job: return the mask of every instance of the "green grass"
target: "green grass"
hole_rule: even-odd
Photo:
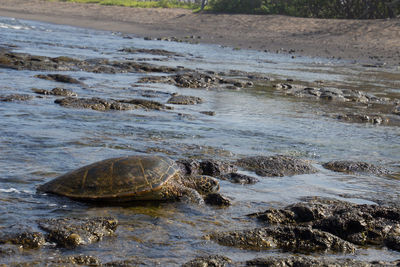
[[[102,5],[113,5],[130,7],[141,8],[179,8],[192,9],[194,10],[200,7],[197,5],[185,3],[174,0],[147,1],[125,0],[48,0],[51,1],[72,2],[81,3],[96,3]]]

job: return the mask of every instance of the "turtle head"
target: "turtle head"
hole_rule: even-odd
[[[198,175],[191,178],[193,186],[193,188],[201,194],[204,195],[211,193],[217,192],[220,188],[218,180],[212,177],[204,175]]]

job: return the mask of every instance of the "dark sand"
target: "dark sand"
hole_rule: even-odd
[[[178,9],[144,9],[113,6],[102,6],[94,4],[84,4],[61,2],[53,2],[42,0],[0,0],[0,16],[10,17],[83,27],[128,33],[143,37],[173,37],[182,38],[193,35],[201,37],[200,42],[224,45],[238,48],[264,50],[286,53],[292,50],[295,55],[301,55],[348,59],[362,63],[385,64],[396,66],[400,66],[400,19],[382,20],[337,20],[311,19],[272,15],[268,16],[250,15],[204,14],[195,14],[188,10]]]

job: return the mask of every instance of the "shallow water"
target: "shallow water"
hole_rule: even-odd
[[[383,165],[396,171],[400,168],[400,127],[345,123],[320,114],[340,108],[275,94],[267,85],[239,91],[221,90],[186,89],[163,84],[137,84],[138,79],[148,75],[143,73],[115,74],[99,74],[83,72],[61,72],[83,81],[85,86],[58,83],[34,78],[35,74],[46,74],[50,72],[20,71],[0,68],[0,94],[24,93],[33,95],[31,88],[51,89],[60,85],[77,92],[80,97],[129,98],[141,97],[141,89],[198,96],[206,100],[204,104],[192,106],[175,106],[174,110],[162,111],[145,111],[141,110],[106,112],[64,108],[54,104],[54,97],[46,96],[26,102],[0,102],[0,230],[15,226],[35,228],[35,221],[44,218],[73,217],[114,216],[121,222],[115,235],[100,242],[71,251],[54,247],[50,244],[39,250],[29,250],[9,256],[0,257],[0,263],[24,262],[52,257],[81,254],[97,256],[103,262],[137,258],[141,264],[169,266],[179,265],[199,255],[222,254],[236,261],[269,255],[285,254],[277,250],[254,252],[224,247],[201,238],[207,233],[216,230],[237,229],[257,225],[244,216],[249,213],[295,203],[308,196],[331,197],[357,203],[398,203],[400,188],[398,180],[364,175],[350,175],[331,172],[322,168],[320,163],[335,159],[357,160]],[[175,159],[191,157],[230,159],[248,155],[287,154],[313,160],[320,173],[280,178],[261,178],[258,184],[243,186],[221,181],[222,193],[234,199],[230,208],[197,207],[181,203],[168,203],[131,207],[99,207],[75,202],[67,199],[35,193],[36,186],[60,174],[102,159],[118,156],[149,153],[167,155]],[[366,68],[349,62],[305,57],[292,58],[285,55],[243,50],[238,51],[218,46],[144,40],[121,34],[4,18],[0,18],[0,46],[12,47],[13,51],[48,56],[68,56],[76,58],[142,59],[155,64],[226,72],[233,70],[256,72],[278,80],[289,78],[307,83],[321,79],[330,85],[367,91],[380,96],[400,97],[400,75],[397,69]],[[354,255],[326,255],[334,257],[349,257],[364,260],[394,260],[400,258],[400,253],[380,248],[361,249]],[[129,54],[117,51],[126,47],[162,49],[183,54],[183,57],[167,57],[141,54]],[[152,100],[166,102],[170,95],[158,93]],[[199,111],[216,111],[216,116],[206,116]]]

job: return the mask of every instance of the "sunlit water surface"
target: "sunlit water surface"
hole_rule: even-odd
[[[238,229],[258,225],[244,215],[272,207],[280,207],[297,202],[307,196],[331,197],[357,203],[398,202],[400,187],[398,180],[371,176],[339,174],[323,169],[319,163],[338,159],[359,160],[398,169],[400,160],[400,132],[398,127],[392,127],[345,123],[320,115],[321,104],[280,96],[263,87],[239,91],[219,90],[185,89],[163,84],[144,84],[137,86],[138,79],[149,74],[136,73],[122,74],[98,74],[82,72],[62,72],[85,82],[85,86],[65,84],[61,85],[78,93],[79,97],[126,98],[140,98],[140,89],[179,93],[202,97],[206,103],[193,106],[177,106],[171,111],[146,111],[140,110],[108,112],[63,108],[54,103],[54,97],[37,98],[27,102],[0,103],[0,230],[18,226],[35,229],[37,220],[44,218],[114,216],[121,222],[115,235],[98,243],[72,250],[59,249],[49,245],[40,250],[28,251],[0,258],[0,263],[21,262],[52,257],[81,254],[97,256],[102,262],[139,258],[144,264],[179,265],[199,255],[222,254],[236,261],[283,253],[276,250],[253,252],[219,246],[202,238],[208,231]],[[237,185],[221,180],[222,193],[234,199],[230,208],[197,207],[181,203],[165,203],[141,206],[121,207],[98,207],[75,202],[67,199],[37,194],[34,188],[56,176],[84,165],[106,158],[128,155],[150,153],[170,156],[175,159],[194,157],[232,159],[242,156],[285,154],[313,160],[320,173],[280,178],[259,178],[260,182],[254,185]],[[206,45],[144,40],[114,33],[4,18],[0,18],[0,45],[18,52],[49,56],[68,56],[81,59],[106,58],[114,60],[143,59],[156,64],[226,72],[233,70],[261,73],[276,80],[290,78],[307,82],[322,80],[345,87],[367,90],[378,95],[399,95],[399,75],[396,69],[372,69],[345,62],[303,57],[293,59],[289,56]],[[0,94],[24,93],[33,95],[31,88],[51,89],[61,84],[39,79],[33,75],[49,72],[20,71],[0,68]],[[354,255],[326,255],[334,257],[348,257],[366,260],[394,260],[400,258],[400,253],[384,249],[361,249]],[[117,52],[124,47],[163,49],[180,53],[186,56],[168,58],[160,56]],[[159,94],[154,100],[165,103],[170,96]],[[199,111],[215,111],[215,116],[203,115]]]

